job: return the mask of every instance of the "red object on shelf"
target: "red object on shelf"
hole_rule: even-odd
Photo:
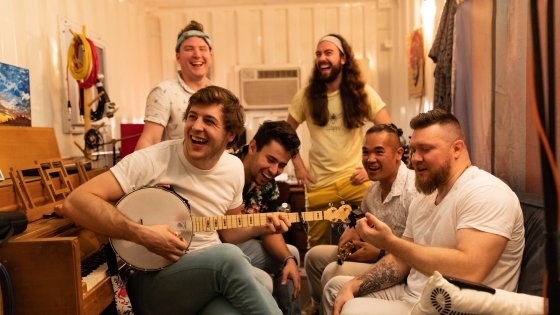
[[[134,152],[135,147],[144,127],[144,124],[120,124],[121,136],[121,159],[130,153]]]

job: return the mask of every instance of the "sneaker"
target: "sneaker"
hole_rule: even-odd
[[[313,304],[311,300],[309,300],[303,310],[302,315],[319,315],[319,311]]]

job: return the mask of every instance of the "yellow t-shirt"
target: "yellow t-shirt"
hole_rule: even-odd
[[[324,187],[344,178],[349,178],[355,171],[356,167],[362,166],[361,157],[363,138],[362,128],[348,129],[344,126],[340,90],[328,94],[328,104],[329,120],[326,126],[322,127],[314,124],[310,115],[304,88],[295,95],[289,108],[290,115],[300,124],[307,120],[311,141],[311,145],[309,153],[309,170],[318,182],[310,188],[317,189]],[[368,95],[372,115],[368,120],[373,121],[379,111],[386,106],[377,93],[370,86],[366,85],[365,90]]]

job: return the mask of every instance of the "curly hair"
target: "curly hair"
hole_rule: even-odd
[[[367,94],[365,90],[365,84],[359,66],[354,57],[353,51],[348,43],[342,36],[335,34],[328,34],[339,39],[346,54],[343,54],[339,49],[339,54],[346,56],[346,62],[342,67],[342,79],[340,87],[340,92],[343,111],[343,118],[345,127],[349,129],[357,128],[363,126],[365,121],[371,116],[371,110]],[[314,124],[325,127],[329,119],[329,114],[327,108],[328,103],[325,83],[321,79],[321,74],[316,64],[315,64],[311,78],[305,92],[305,96],[309,102],[310,112]]]
[[[232,131],[235,135],[234,139],[227,144],[228,148],[237,142],[240,136],[244,132],[245,114],[244,109],[235,95],[227,89],[216,86],[208,86],[199,90],[191,96],[186,110],[183,116],[183,120],[186,120],[192,106],[209,106],[219,104],[222,106],[222,111],[224,126],[227,131]]]
[[[255,140],[257,151],[259,151],[274,140],[280,144],[284,149],[290,153],[291,157],[293,157],[299,153],[299,148],[301,143],[297,134],[288,122],[284,121],[271,121],[267,120],[260,126],[252,140]]]

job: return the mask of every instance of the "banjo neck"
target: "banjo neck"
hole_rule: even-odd
[[[200,232],[239,228],[245,227],[264,226],[272,221],[267,217],[270,213],[275,214],[284,213],[282,212],[270,212],[268,213],[262,213],[246,214],[219,216],[205,217],[192,217],[193,232]],[[293,212],[285,213],[291,223],[325,220],[336,222],[346,222],[352,207],[344,205],[339,208],[340,209],[332,208],[326,211],[299,212]]]
[[[172,191],[157,187],[146,187],[134,191],[124,196],[116,204],[118,210],[134,222],[147,225],[168,225],[171,229],[181,230],[181,236],[190,243],[194,233],[246,227],[263,226],[272,221],[267,217],[269,213],[264,213],[203,217],[192,217],[187,201]],[[124,262],[136,269],[145,270],[160,270],[175,262],[149,251],[146,247],[127,240],[110,238],[110,243],[114,250]],[[334,222],[350,222],[351,207],[344,203],[340,208],[331,207],[325,211],[285,213],[291,223],[308,221],[327,220]],[[281,212],[271,213],[276,216]],[[161,209],[155,212],[154,209]]]

